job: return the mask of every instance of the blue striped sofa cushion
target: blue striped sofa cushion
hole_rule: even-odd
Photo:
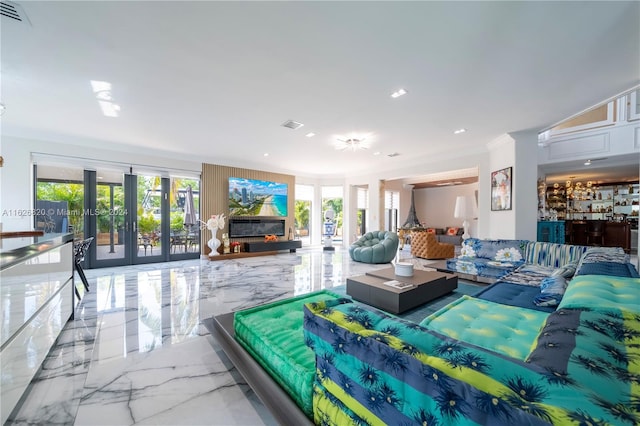
[[[540,242],[529,242],[526,247],[524,261],[529,264],[534,264],[543,266],[560,267],[570,262],[579,261],[582,255],[586,252],[589,247],[585,246],[560,244],[556,243]]]

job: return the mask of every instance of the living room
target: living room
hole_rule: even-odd
[[[285,297],[345,284],[347,276],[368,272],[373,266],[350,261],[344,252],[359,232],[357,188],[368,190],[366,230],[384,229],[385,190],[399,193],[398,222],[402,226],[410,210],[412,191],[419,221],[436,228],[461,227],[464,219],[453,217],[457,195],[469,195],[477,200],[477,218],[470,218],[472,237],[535,240],[539,215],[536,182],[551,165],[575,172],[589,158],[625,159],[640,162],[637,124],[612,125],[595,150],[593,139],[546,143],[539,134],[568,118],[609,100],[629,96],[638,89],[638,2],[543,3],[447,3],[426,2],[365,4],[328,2],[254,3],[245,2],[132,3],[16,2],[25,19],[12,23],[2,18],[3,49],[0,192],[2,232],[33,230],[33,217],[21,212],[33,212],[38,165],[71,165],[89,174],[104,167],[124,175],[151,173],[167,179],[178,176],[201,179],[200,218],[228,212],[228,176],[207,181],[207,170],[215,167],[236,169],[243,176],[288,183],[292,201],[296,184],[312,187],[312,244],[298,255],[285,254],[240,262],[209,262],[208,258],[87,270],[91,290],[86,296],[94,315],[65,329],[24,409],[15,418],[16,423],[159,423],[276,424],[199,323],[217,313],[234,311]],[[330,254],[322,251],[322,187],[340,187],[343,195],[343,246]],[[513,169],[512,209],[496,211],[491,208],[491,174],[509,167]],[[199,243],[205,256],[208,237],[204,231]],[[426,188],[444,179],[453,185]],[[458,184],[471,171],[474,182]],[[93,88],[90,80],[113,84]],[[286,227],[294,221],[290,207]]]

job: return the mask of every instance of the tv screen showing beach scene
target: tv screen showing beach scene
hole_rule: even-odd
[[[229,177],[229,200],[230,216],[287,216],[287,201],[288,189],[287,184],[253,179]]]

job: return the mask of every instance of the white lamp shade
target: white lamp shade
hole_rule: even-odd
[[[456,201],[454,213],[454,217],[460,219],[471,219],[475,217],[477,213],[476,203],[474,197],[469,195],[464,196],[457,196]]]

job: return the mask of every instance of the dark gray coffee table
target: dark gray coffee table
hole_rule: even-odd
[[[396,276],[394,268],[387,268],[369,272],[363,275],[347,278],[346,287],[346,293],[356,300],[364,303],[395,314],[401,313],[426,303],[451,292],[457,288],[458,277],[454,274],[431,271],[414,270],[414,275],[410,277]],[[385,285],[384,282],[394,280],[414,285],[408,289],[398,289]]]

